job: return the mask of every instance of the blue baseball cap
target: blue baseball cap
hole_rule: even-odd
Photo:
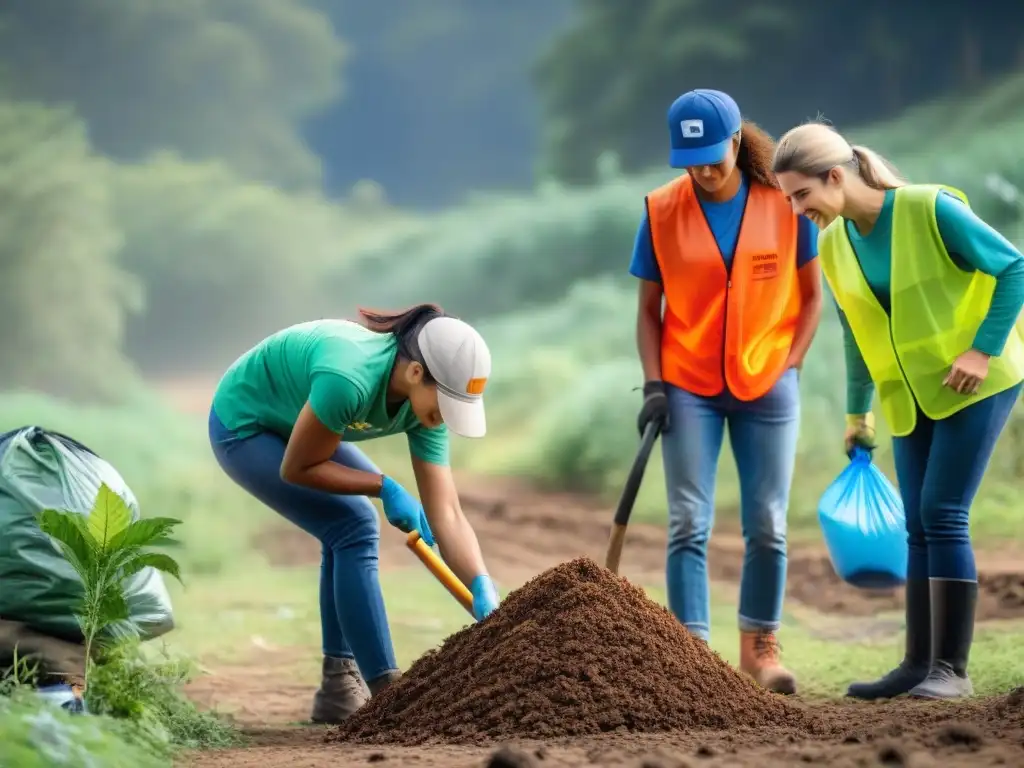
[[[738,105],[730,96],[721,91],[706,89],[696,89],[683,94],[673,102],[668,111],[668,120],[671,146],[669,163],[672,168],[682,168],[719,163],[725,158],[730,140],[741,128],[742,118]]]

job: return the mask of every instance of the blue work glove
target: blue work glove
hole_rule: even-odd
[[[386,518],[391,525],[406,533],[410,533],[414,530],[418,531],[422,539],[429,547],[433,547],[435,542],[422,506],[419,502],[399,484],[389,477],[384,476],[380,495]]]
[[[471,591],[473,598],[473,614],[476,621],[481,621],[498,607],[500,600],[497,590],[490,576],[486,574],[482,574],[475,577],[471,584]]]

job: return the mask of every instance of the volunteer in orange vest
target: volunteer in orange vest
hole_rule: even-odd
[[[782,693],[796,692],[796,678],[782,666],[776,634],[780,627],[787,568],[787,514],[799,429],[800,409],[798,371],[809,348],[820,317],[822,298],[814,224],[794,214],[770,173],[774,142],[755,125],[743,119],[735,100],[720,91],[700,89],[683,94],[669,107],[670,165],[688,172],[648,194],[629,272],[640,281],[637,336],[645,382],[639,429],[654,419],[663,425],[662,447],[669,511],[667,582],[669,608],[692,633],[706,640],[710,637],[707,547],[714,519],[716,471],[726,426],[739,475],[741,499],[740,519],[745,545],[739,600],[741,668],[765,688]]]
[[[977,216],[957,189],[934,184],[908,184],[884,159],[866,147],[854,146],[829,126],[813,123],[792,129],[780,140],[773,166],[794,210],[812,217],[821,227],[821,264],[840,311],[846,350],[847,400],[846,450],[856,443],[873,444],[874,429],[871,406],[875,391],[893,437],[893,456],[905,512],[908,537],[905,652],[901,663],[878,679],[851,683],[847,696],[863,699],[892,698],[906,693],[916,698],[947,699],[969,696],[974,690],[967,671],[979,584],[969,528],[970,509],[998,439],[1020,395],[1024,378],[1024,256],[1007,239]]]

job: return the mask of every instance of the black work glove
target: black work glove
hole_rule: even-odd
[[[643,404],[638,417],[638,430],[642,435],[647,424],[652,421],[660,423],[662,432],[668,431],[669,424],[668,403],[663,381],[653,380],[645,383],[643,390]]]

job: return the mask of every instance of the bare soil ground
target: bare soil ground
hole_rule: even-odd
[[[1024,689],[1004,697],[953,704],[902,701],[879,704],[809,701],[797,702],[828,722],[827,730],[813,736],[787,729],[649,734],[614,733],[586,739],[535,743],[392,747],[327,744],[326,729],[297,725],[307,717],[312,687],[296,681],[295,660],[283,651],[264,650],[241,665],[215,667],[189,687],[189,694],[202,705],[230,706],[251,742],[246,748],[195,753],[184,758],[182,764],[202,768],[302,768],[316,766],[406,765],[424,768],[618,766],[681,768],[688,766],[790,766],[796,764],[846,766],[1006,766],[1024,764]],[[569,495],[539,494],[511,481],[475,480],[464,483],[463,503],[474,524],[491,569],[499,583],[514,584],[581,554],[603,563],[611,510]],[[821,548],[793,546],[789,558],[788,600],[822,612],[865,617],[902,607],[899,592],[855,590],[838,580]],[[980,559],[983,593],[978,620],[1024,616],[1024,580],[1016,557]],[[662,582],[666,533],[653,526],[631,525],[620,571],[635,582]],[[276,568],[318,562],[319,545],[302,532],[281,523],[262,533],[253,542]],[[709,568],[713,580],[736,583],[740,575],[742,540],[725,521],[710,543]],[[381,567],[401,567],[412,562],[399,537],[383,536]],[[208,389],[197,386],[181,393],[190,406],[204,398]]]
[[[829,734],[808,738],[806,734],[785,731],[635,735],[615,734],[578,741],[501,745],[410,747],[342,746],[323,742],[325,730],[293,725],[307,717],[311,686],[296,684],[286,655],[267,651],[244,666],[219,668],[192,684],[191,693],[200,703],[245,703],[237,715],[252,741],[248,748],[193,755],[188,764],[201,768],[225,768],[370,764],[431,766],[704,766],[843,765],[972,766],[1024,764],[1024,695],[1019,694],[1001,709],[991,700],[950,706],[908,702],[869,706],[840,702],[804,702],[832,725]],[[572,497],[536,493],[509,481],[489,481],[483,489],[480,480],[462,499],[477,531],[495,578],[504,583],[517,583],[570,558],[587,554],[602,563],[610,517],[609,510]],[[823,553],[810,547],[790,552],[789,599],[825,612],[866,616],[901,606],[898,593],[864,593],[839,582]],[[663,578],[664,532],[656,527],[637,525],[630,528],[620,571],[631,580],[657,582]],[[277,568],[319,561],[317,542],[284,524],[267,529],[253,542]],[[1024,616],[1021,576],[998,566],[984,571],[985,597],[979,611],[980,619]],[[713,580],[737,581],[743,541],[731,532],[714,536],[709,565]],[[382,567],[400,567],[412,561],[400,537],[384,536],[381,554]]]
[[[951,705],[905,702],[872,705],[825,702],[801,703],[830,724],[827,732],[816,737],[785,729],[659,734],[612,734],[584,739],[480,745],[439,745],[407,747],[337,745],[325,742],[326,729],[269,723],[272,706],[255,714],[247,730],[250,747],[195,753],[181,763],[196,768],[276,768],[307,766],[415,765],[425,768],[464,768],[486,766],[500,768],[603,766],[666,767],[699,766],[790,766],[796,764],[845,766],[1008,766],[1024,764],[1024,691],[1020,690],[997,700]],[[287,686],[272,693],[284,706],[289,693]],[[300,696],[291,698],[291,702],[308,699],[308,689]],[[237,692],[246,694],[271,693],[265,689]]]

